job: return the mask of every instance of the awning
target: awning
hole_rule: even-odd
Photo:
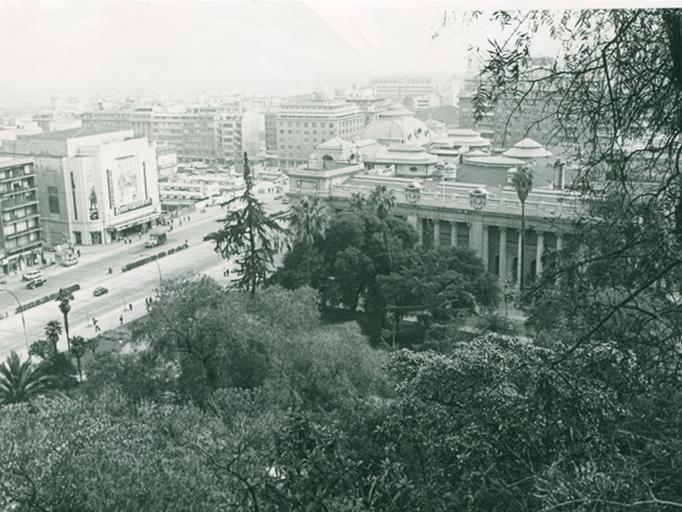
[[[162,213],[155,211],[134,218],[125,220],[110,224],[106,228],[107,231],[120,231],[149,221],[158,218]]]

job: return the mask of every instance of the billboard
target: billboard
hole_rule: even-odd
[[[114,189],[115,203],[117,207],[128,205],[130,203],[134,203],[140,199],[138,191],[138,170],[137,159],[134,155],[121,158],[117,158],[115,162],[114,183]]]

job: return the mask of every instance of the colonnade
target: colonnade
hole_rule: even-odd
[[[436,246],[452,246],[472,249],[482,260],[486,269],[497,276],[502,282],[510,279],[518,283],[521,270],[521,259],[520,228],[490,224],[478,220],[465,222],[449,221],[408,216],[407,221],[416,228],[420,243]],[[544,271],[548,253],[563,249],[563,235],[554,231],[533,228],[527,229],[524,237],[524,274],[531,279],[541,276]]]

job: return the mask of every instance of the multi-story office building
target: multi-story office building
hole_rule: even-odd
[[[390,77],[374,79],[369,82],[375,91],[376,96],[388,98],[402,102],[407,98],[411,98],[434,95],[438,92],[438,85],[429,77],[405,76],[399,77]]]
[[[358,106],[364,112],[364,124],[365,126],[377,120],[380,114],[391,106],[391,99],[372,96],[347,96],[343,98],[350,103]]]
[[[118,130],[132,128],[137,136],[146,136],[150,141],[168,144],[177,151],[178,159],[182,161],[234,162],[242,159],[242,112],[226,112],[216,108],[194,108],[179,112],[159,110],[151,107],[125,111],[100,111],[84,113],[82,117],[83,126]]]
[[[128,233],[148,229],[154,224],[160,213],[157,171],[156,150],[144,137],[136,137],[132,129],[115,131],[108,128],[79,128],[20,137],[15,141],[5,141],[0,149],[4,155],[16,155],[32,159],[37,173],[38,198],[45,241],[51,245],[70,243],[89,245],[108,243]]]
[[[39,203],[37,192],[36,175],[32,160],[26,159],[0,158],[0,265],[4,274],[23,269],[27,266],[35,265],[40,260],[42,248]]]
[[[294,166],[305,162],[318,144],[335,137],[339,137],[349,140],[354,140],[360,137],[364,128],[365,115],[359,107],[343,100],[333,99],[328,99],[318,94],[287,100],[280,105],[277,117],[277,137],[278,157],[281,166]]]
[[[554,106],[554,96],[543,92],[533,92],[523,97],[522,101],[512,97],[503,97],[499,99],[491,110],[482,114],[482,119],[475,120],[473,101],[478,88],[481,83],[481,79],[473,75],[469,75],[465,78],[463,90],[459,96],[459,122],[461,128],[475,128],[485,137],[490,138],[496,147],[504,147],[515,141],[529,137],[544,145],[553,146],[561,142],[553,139],[553,127],[555,121],[552,116],[552,110]],[[533,60],[532,65],[539,67],[546,67],[551,65],[551,59],[542,58]]]
[[[265,132],[265,142],[267,155],[275,156],[278,150],[277,139],[277,111],[269,111],[264,114]]]

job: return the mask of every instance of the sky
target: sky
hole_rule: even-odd
[[[465,44],[452,32],[435,39],[431,37],[449,5],[437,2],[265,2],[261,1],[207,2],[187,1],[125,2],[62,1],[42,2],[0,0],[0,69],[9,71],[0,82],[0,93],[23,94],[103,88],[174,90],[187,88],[228,89],[247,89],[268,93],[334,78],[402,73],[436,72],[446,74],[460,70],[465,62]]]
[[[433,37],[445,14],[465,11],[466,3],[422,0],[348,1],[196,1],[105,1],[57,0],[38,2],[30,0],[0,0],[0,104],[26,97],[118,91],[130,94],[143,91],[169,94],[206,90],[245,91],[270,94],[283,94],[318,88],[321,83],[333,81],[360,81],[372,76],[428,73],[449,74],[464,72],[469,45],[482,45],[495,29],[454,23]],[[541,6],[561,5],[552,0],[545,0]],[[492,8],[503,4],[488,1],[484,6]],[[532,6],[532,2],[515,2],[522,6]]]

